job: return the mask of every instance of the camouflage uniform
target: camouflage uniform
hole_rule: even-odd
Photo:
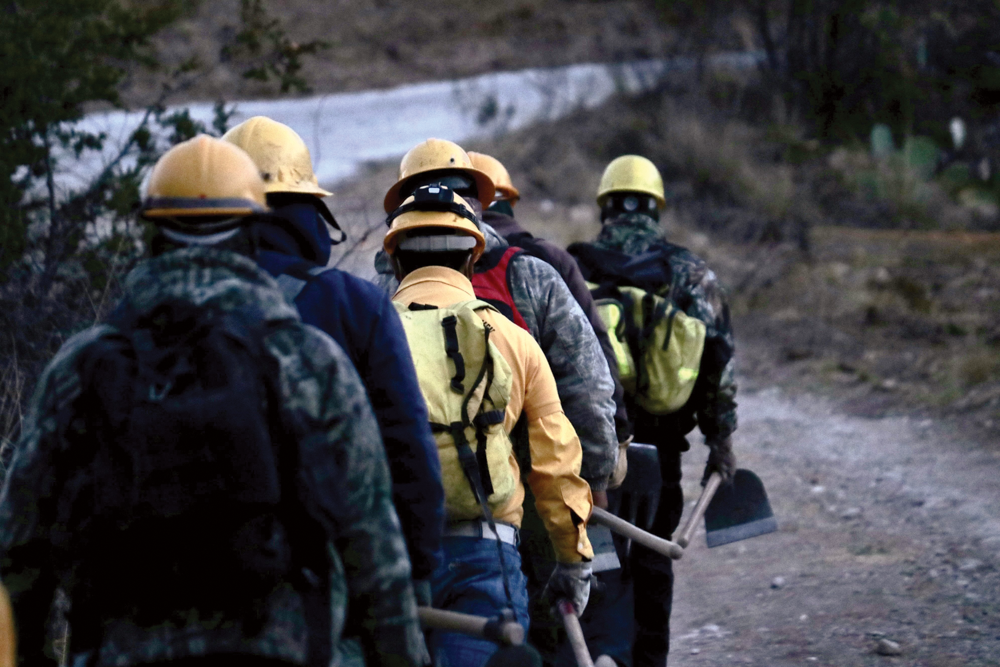
[[[687,315],[697,318],[706,324],[706,348],[713,351],[712,358],[702,365],[697,397],[681,412],[686,413],[680,425],[685,435],[693,429],[695,419],[700,430],[707,437],[725,437],[737,429],[735,394],[736,390],[734,352],[734,341],[726,294],[704,261],[685,248],[671,245],[668,260],[674,279],[674,297],[677,304]],[[639,213],[629,213],[606,221],[594,245],[632,255],[636,255],[649,251],[654,245],[666,243],[664,233],[658,221]]]
[[[126,278],[126,302],[139,313],[146,313],[170,298],[230,310],[254,304],[271,325],[263,346],[278,362],[285,409],[314,430],[298,443],[302,467],[297,477],[317,503],[316,517],[336,540],[328,546],[335,565],[331,574],[334,616],[331,630],[334,648],[338,644],[349,597],[353,618],[358,618],[369,665],[421,665],[425,652],[416,613],[406,549],[391,499],[391,482],[378,429],[359,378],[344,353],[328,336],[300,322],[294,307],[286,303],[275,282],[246,257],[213,248],[191,248],[169,252],[139,264]],[[52,584],[46,558],[51,548],[51,501],[61,492],[53,483],[58,460],[66,456],[57,415],[79,394],[81,381],[75,364],[84,350],[113,329],[101,324],[75,335],[64,344],[39,381],[0,501],[0,572],[22,619],[37,617],[51,602]],[[264,604],[262,631],[254,636],[243,636],[241,620],[214,615],[205,619],[192,609],[181,622],[142,627],[129,618],[105,618],[95,666],[114,667],[222,654],[242,654],[302,664],[306,660],[307,636],[302,597],[285,583]],[[24,651],[36,651],[41,639],[38,644],[21,643]]]
[[[664,416],[650,415],[630,401],[629,414],[633,420],[635,441],[657,445],[663,482],[658,509],[650,530],[655,534],[669,539],[679,523],[683,508],[683,494],[681,488],[681,454],[690,448],[685,436],[697,425],[708,440],[727,438],[736,428],[734,343],[726,294],[705,262],[685,248],[668,243],[658,221],[642,213],[626,213],[607,220],[593,246],[634,256],[659,248],[665,251],[672,278],[671,292],[677,307],[706,324],[705,349],[696,386],[688,402],[680,411]],[[664,667],[669,647],[669,621],[672,605],[673,574],[671,561],[639,545],[632,545],[630,579],[623,576],[617,605],[587,607],[592,615],[583,619],[584,630],[593,651],[606,649],[594,636],[607,626],[634,618],[635,641],[630,656],[613,653],[627,667]],[[586,278],[591,275],[586,266],[580,266]],[[628,616],[628,605],[634,605],[634,616]],[[623,628],[620,634],[630,634],[632,627]]]

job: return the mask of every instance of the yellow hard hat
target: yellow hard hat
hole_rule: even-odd
[[[170,148],[155,164],[151,173],[141,215],[148,219],[158,219],[200,217],[243,217],[267,210],[264,184],[252,159],[242,150],[230,143],[205,135],[200,135]]]
[[[16,667],[16,634],[11,604],[5,588],[0,583],[0,667]]]
[[[494,183],[496,192],[495,200],[509,201],[512,206],[519,200],[520,196],[519,192],[513,184],[508,171],[500,161],[490,155],[469,151],[468,155],[474,167],[486,173]]]
[[[313,168],[310,152],[299,134],[286,125],[263,116],[255,116],[234,127],[224,134],[222,139],[232,143],[246,151],[256,164],[265,183],[266,193],[301,193],[323,197],[332,196],[331,192],[319,187]]]
[[[478,226],[476,216],[472,208],[459,196],[446,187],[433,184],[420,187],[388,216],[390,228],[384,239],[383,246],[388,255],[393,255],[397,249],[409,249],[401,247],[401,243],[412,243],[414,249],[443,252],[451,250],[473,250],[473,261],[478,261],[485,249],[485,238]],[[438,236],[416,237],[412,239],[405,238],[407,232],[428,228],[442,228],[451,230],[455,233]],[[471,247],[455,239],[470,238],[475,242]]]
[[[476,183],[479,201],[485,206],[493,201],[495,190],[493,182],[487,174],[473,166],[468,154],[458,145],[450,141],[434,138],[430,138],[414,147],[404,155],[399,168],[397,181],[386,194],[384,200],[384,208],[387,213],[391,212],[402,204],[401,192],[410,178],[419,174],[437,171],[457,171],[465,173]]]
[[[647,194],[655,198],[660,208],[665,207],[665,197],[662,177],[654,164],[646,158],[638,155],[625,155],[615,159],[607,166],[602,176],[597,193],[597,204],[602,207],[607,195],[618,192],[635,192]]]

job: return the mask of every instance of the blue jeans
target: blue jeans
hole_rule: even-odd
[[[496,540],[470,537],[447,537],[443,539],[444,560],[431,577],[434,608],[490,617],[496,616],[509,605],[505,593]],[[434,631],[428,635],[430,649],[440,667],[482,667],[497,650],[497,644],[464,634]],[[529,625],[527,582],[521,570],[521,557],[515,546],[504,543],[502,546],[516,620],[527,630]]]

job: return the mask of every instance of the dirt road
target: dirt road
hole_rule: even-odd
[[[751,378],[740,397],[737,443],[741,466],[756,471],[765,482],[779,523],[780,532],[708,550],[702,532],[676,567],[677,579],[670,665],[908,665],[919,666],[1000,665],[1000,443],[971,442],[946,423],[904,417],[867,419],[845,415],[822,398],[767,388],[767,383]],[[689,502],[696,498],[706,449],[694,444],[685,464],[685,489]],[[881,639],[897,644],[902,655],[892,658],[875,652]]]

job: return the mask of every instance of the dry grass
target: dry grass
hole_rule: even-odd
[[[426,0],[416,3],[405,0],[287,0],[266,5],[269,12],[281,20],[290,38],[302,42],[325,40],[332,47],[304,63],[303,76],[319,93],[353,91],[530,67],[546,67],[585,62],[614,62],[661,57],[676,49],[677,33],[657,20],[651,0],[628,0],[617,2],[547,2],[543,0],[496,0],[487,3],[470,0]],[[195,55],[212,72],[183,94],[187,100],[240,99],[275,96],[273,88],[240,78],[240,63],[218,59],[219,45],[234,35],[238,21],[240,0],[202,0],[194,14],[158,38],[165,65],[175,65]],[[159,92],[155,77],[137,71],[123,92],[129,105],[144,105]],[[738,34],[725,30],[717,39],[719,49],[743,48]]]
[[[669,105],[663,113],[663,150],[677,172],[690,175],[696,185],[724,186],[739,204],[774,218],[783,218],[793,213],[796,195],[792,167],[785,164],[765,163],[756,157],[755,148],[761,143],[763,136],[760,130],[740,121],[710,122],[702,116],[675,105]]]
[[[830,168],[857,197],[870,202],[879,202],[887,204],[891,219],[885,221],[887,225],[901,228],[944,229],[964,229],[970,226],[976,214],[974,206],[964,206],[952,200],[940,185],[927,179],[917,170],[908,165],[903,155],[894,155],[887,159],[878,160],[872,157],[866,149],[841,147],[830,154],[827,162]]]
[[[132,263],[113,253],[89,272],[77,261],[62,267],[55,283],[46,291],[40,289],[38,276],[27,272],[17,272],[0,289],[0,371],[0,474],[9,462],[13,447],[20,435],[28,399],[45,366],[68,337],[106,316],[115,305],[121,290],[120,279]]]

